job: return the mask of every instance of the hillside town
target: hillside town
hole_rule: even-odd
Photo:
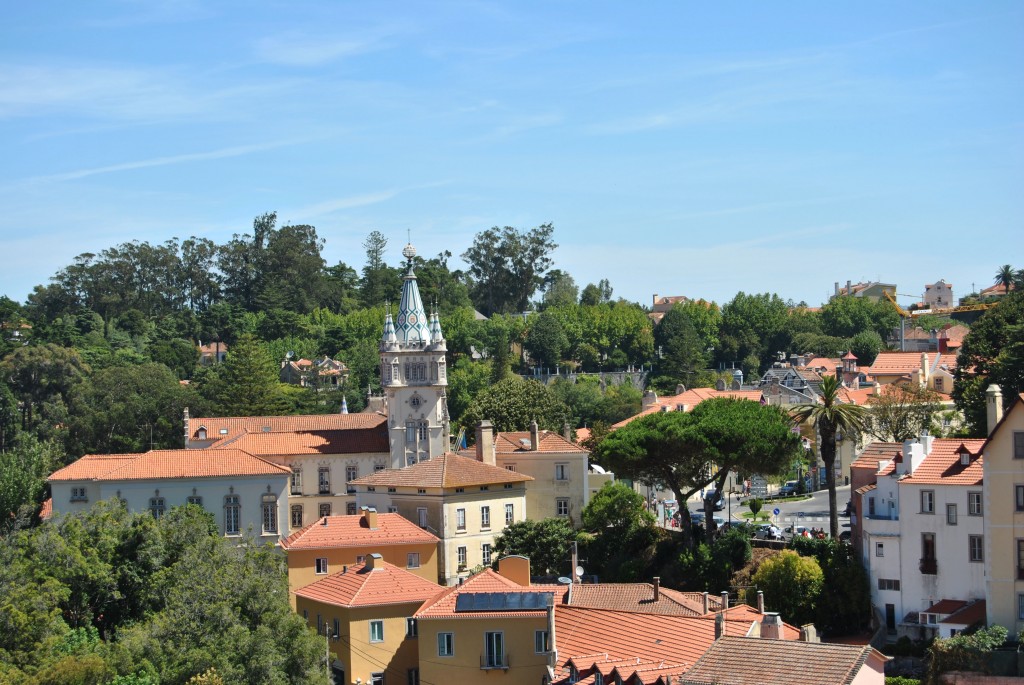
[[[174,431],[128,451],[88,451],[49,471],[38,450],[73,431],[39,442],[53,416],[39,400],[41,367],[70,363],[74,351],[35,341],[41,322],[7,309],[3,381],[8,389],[6,453],[37,474],[33,484],[5,462],[6,534],[18,548],[43,534],[67,535],[76,518],[145,517],[161,526],[190,511],[226,549],[266,549],[279,568],[286,607],[325,650],[318,668],[335,683],[468,682],[496,676],[530,683],[881,683],[899,644],[919,647],[998,626],[1013,637],[1024,627],[1023,555],[1015,535],[1023,506],[1024,393],[976,373],[983,362],[966,358],[989,316],[1004,314],[998,332],[1022,325],[1017,280],[1004,284],[1003,293],[954,305],[945,282],[925,286],[926,299],[908,311],[894,304],[894,284],[846,284],[821,309],[783,304],[785,320],[860,311],[894,325],[885,343],[855,355],[858,333],[843,354],[827,354],[836,342],[805,337],[814,350],[771,356],[762,374],[758,362],[701,371],[690,388],[665,360],[694,354],[685,334],[719,306],[700,299],[656,296],[640,323],[661,345],[653,361],[594,371],[547,354],[535,338],[556,305],[522,316],[521,342],[498,336],[500,348],[465,347],[453,364],[446,316],[424,304],[414,246],[409,244],[396,305],[379,310],[375,377],[363,391],[344,355],[304,358],[291,351],[275,364],[251,334],[211,346],[195,342],[189,379],[173,380],[181,414],[155,417]],[[51,606],[51,619],[96,646],[125,633],[97,603],[104,589],[74,586]],[[450,402],[460,367],[475,357],[483,368],[507,364],[453,420]],[[619,420],[586,422],[565,390],[589,384],[599,397],[622,393]],[[213,682],[231,669],[217,658],[203,658],[166,681]],[[261,408],[279,408],[290,386],[309,397],[291,413],[265,413]],[[124,550],[106,563],[116,578],[139,560]],[[16,603],[0,611],[7,627],[34,614]],[[27,656],[9,674],[48,673]],[[924,336],[917,317],[948,321]],[[82,655],[73,652],[57,664],[74,672]],[[729,559],[702,567],[693,554]],[[218,415],[217,406],[244,408],[237,416]],[[206,384],[223,398],[193,393]],[[119,589],[106,602],[128,599]],[[534,364],[557,361],[555,371]]]

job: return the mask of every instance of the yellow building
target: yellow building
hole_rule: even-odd
[[[508,557],[501,560],[503,574],[519,577],[517,581],[488,569],[471,577],[461,585],[449,589],[425,603],[415,615],[419,631],[418,649],[421,683],[463,683],[482,682],[495,678],[502,682],[535,685],[544,681],[554,663],[554,654],[550,643],[553,630],[555,596],[561,597],[565,589],[561,586],[529,586],[529,561],[522,557]]]
[[[987,576],[986,603],[988,625],[1003,625],[1013,635],[1024,629],[1024,393],[1018,396],[1006,414],[1002,416],[1002,395],[998,386],[991,385],[986,393],[990,436],[982,448],[984,464],[983,506],[986,528],[984,551]]]
[[[532,477],[526,491],[526,518],[537,521],[552,517],[569,518],[575,526],[581,525],[581,514],[594,490],[590,480],[599,481],[597,487],[614,478],[612,474],[591,474],[589,463],[589,451],[573,443],[557,433],[539,430],[536,422],[532,422],[530,431],[493,433],[490,421],[482,421],[477,428],[475,450],[462,451],[463,456],[474,456],[477,460]]]
[[[362,514],[353,516],[328,516],[298,531],[281,541],[280,545],[287,553],[290,590],[295,591],[345,567],[363,563],[373,553],[378,553],[384,561],[396,567],[404,569],[433,583],[438,578],[437,561],[438,538],[398,514],[382,514],[371,508],[364,508]]]
[[[438,585],[384,561],[378,553],[368,555],[365,563],[346,568],[294,592],[296,609],[323,638],[331,656],[331,665],[334,682],[371,684],[419,682],[418,623],[413,617],[419,606],[442,590]]]
[[[438,566],[440,583],[451,585],[468,576],[472,568],[491,565],[494,540],[509,524],[526,519],[526,486],[532,477],[455,454],[447,453],[438,457],[399,469],[381,471],[353,481],[359,504],[400,514],[422,528],[435,533],[441,538]]]

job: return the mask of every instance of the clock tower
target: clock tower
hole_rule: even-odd
[[[413,266],[416,250],[410,243],[401,251],[407,262],[407,272],[404,278],[400,303],[394,320],[389,306],[386,314],[380,347],[381,381],[387,409],[392,468],[400,468],[441,455],[450,449],[450,423],[446,400],[446,345],[436,311],[427,316],[421,299]]]

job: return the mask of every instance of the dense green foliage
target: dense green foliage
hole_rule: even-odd
[[[322,682],[322,642],[290,608],[284,559],[270,547],[255,544],[236,545],[218,535],[210,515],[193,506],[173,509],[159,522],[148,513],[130,514],[116,501],[98,503],[87,513],[62,516],[51,522],[9,534],[0,545],[0,662],[0,683],[182,683],[213,668],[225,682]]]
[[[984,673],[987,669],[986,659],[988,654],[1005,643],[1008,635],[1007,629],[999,625],[992,626],[972,632],[962,632],[950,638],[938,638],[934,640],[928,650],[930,658],[928,673],[925,682],[931,685],[939,685],[941,675],[949,671],[974,671]]]
[[[820,566],[815,558],[802,556],[791,550],[784,550],[779,553],[771,556],[762,561],[752,578],[753,586],[748,590],[747,603],[755,604],[757,590],[763,591],[766,609],[780,613],[789,624],[803,625],[814,621],[817,614],[817,609],[824,585],[824,575]]]
[[[549,574],[568,577],[571,563],[571,546],[579,537],[568,518],[548,518],[540,521],[528,520],[520,521],[507,526],[495,540],[494,549],[495,565],[498,559],[510,555],[523,555],[531,560],[531,574],[541,576]]]
[[[791,541],[789,546],[803,556],[812,557],[817,561],[823,573],[823,589],[821,595],[816,598],[814,622],[818,630],[824,634],[839,635],[857,633],[869,624],[871,611],[869,577],[851,545],[845,544],[834,539],[813,539],[796,536]]]
[[[969,434],[978,437],[987,436],[987,417],[985,401],[985,392],[990,384],[997,384],[1002,388],[1004,408],[1008,409],[1019,393],[1024,392],[1024,287],[1012,291],[974,323],[960,348],[954,380],[953,396],[959,408],[964,412]]]

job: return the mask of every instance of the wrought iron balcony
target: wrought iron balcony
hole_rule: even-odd
[[[922,574],[933,575],[937,575],[937,560],[934,558],[922,558],[919,565],[919,569]]]
[[[485,653],[480,655],[480,668],[484,670],[498,669],[507,670],[509,669],[509,659],[508,654],[487,654]]]

